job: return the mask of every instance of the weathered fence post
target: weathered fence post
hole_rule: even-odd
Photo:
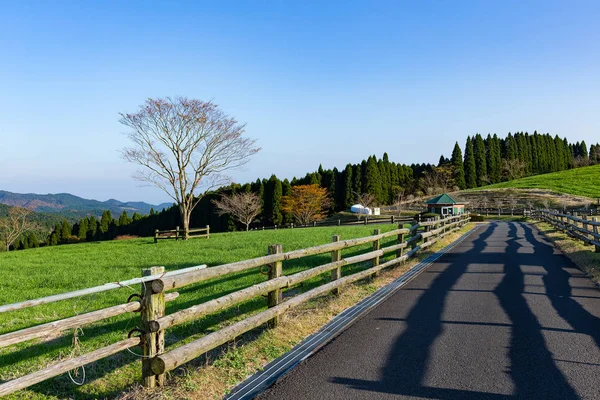
[[[597,236],[599,232],[599,230],[598,226],[594,225],[593,227],[593,231]],[[595,246],[595,251],[596,253],[600,253],[600,246],[596,245]],[[594,238],[594,241],[599,242],[600,242],[600,237],[599,239],[596,235]],[[593,217],[592,220],[596,223],[598,222],[598,218],[597,217]]]
[[[158,234],[159,230],[157,228],[155,231],[154,239],[154,243],[157,243],[158,241]]]
[[[331,275],[331,280],[333,281],[341,278],[342,273],[341,272],[341,266],[340,266],[332,270]],[[333,250],[331,253],[331,262],[341,261],[341,250]],[[339,242],[342,236],[338,235],[333,235],[331,239],[332,242]],[[338,295],[340,294],[340,288],[335,288],[332,292],[333,294]]]
[[[397,238],[398,244],[400,244],[404,242],[405,238],[405,234],[403,232],[402,234],[398,234]],[[402,257],[404,248],[403,250],[402,248],[398,250],[397,249],[396,256],[397,258]],[[398,225],[398,229],[403,229],[404,227],[402,223],[401,223]]]
[[[179,226],[177,226],[175,232],[175,236],[176,242],[179,238]]]
[[[339,218],[337,221],[337,225],[340,226],[341,226],[341,221]]]
[[[142,351],[143,356],[142,363],[142,374],[144,387],[153,388],[157,385],[164,385],[164,374],[156,375],[152,372],[151,365],[153,357],[164,352],[164,331],[152,332],[147,324],[151,321],[157,320],[165,315],[165,308],[164,291],[155,293],[152,288],[152,281],[143,284],[141,307]],[[161,274],[165,271],[164,267],[150,267],[142,270],[142,276],[147,276]]]
[[[373,251],[375,251],[380,250],[381,246],[381,244],[380,239],[378,239],[373,242]],[[372,266],[376,266],[379,265],[380,261],[380,257],[378,256],[374,258],[372,262]],[[381,229],[375,229],[373,233],[373,235],[380,235],[381,233]],[[380,273],[376,272],[374,273],[373,273],[372,277],[376,277]]]
[[[282,293],[281,289],[276,289],[268,293],[268,309],[277,306],[281,302],[282,298]],[[280,277],[282,274],[282,263],[283,262],[279,261],[269,265],[270,267],[268,275],[268,279],[274,279]],[[281,244],[275,244],[269,246],[268,250],[269,254],[279,254],[283,252]],[[269,327],[275,327],[278,325],[280,317],[276,315],[276,317],[269,321]]]
[[[391,222],[389,223],[394,224],[394,215],[392,215],[391,218]]]
[[[210,225],[206,225],[206,231],[207,239],[211,238],[210,237]]]

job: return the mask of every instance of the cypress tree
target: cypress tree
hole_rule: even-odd
[[[462,152],[458,142],[456,142],[452,154],[451,161],[453,168],[453,177],[456,185],[462,190],[466,188],[465,175],[464,169]]]
[[[119,226],[123,228],[130,224],[131,224],[132,220],[131,219],[128,215],[126,211],[124,210],[121,214],[119,218]]]
[[[280,225],[283,221],[281,210],[282,186],[281,182],[274,174],[270,180],[272,200],[271,221],[276,225]]]
[[[78,238],[82,241],[86,240],[87,236],[88,228],[88,220],[87,218],[83,218],[79,223]]]
[[[286,177],[282,183],[282,196],[290,196],[292,191],[291,186],[291,185],[288,179]],[[282,215],[283,223],[288,224],[293,222],[293,217],[291,213],[284,211],[283,210]]]
[[[353,169],[351,164],[347,164],[345,168],[343,173],[344,179],[344,205],[343,209],[349,209],[353,204],[354,197],[353,194]]]
[[[580,145],[580,157],[584,159],[588,159],[589,157],[589,155],[587,145],[585,141],[582,141]]]
[[[598,161],[598,150],[596,145],[592,144],[590,147],[590,151],[589,158],[591,164],[596,164]]]
[[[475,160],[473,145],[470,137],[467,137],[465,152],[464,163],[464,170],[465,176],[466,188],[475,188],[477,184],[477,180]]]
[[[365,174],[366,189],[365,193],[373,194],[377,200],[381,202],[382,195],[381,180],[380,176],[379,169],[376,162],[374,157],[369,157],[366,167],[366,176]]]
[[[112,216],[111,212],[109,210],[105,210],[102,214],[100,222],[99,230],[101,235],[103,239],[107,239],[109,228],[110,230],[110,225],[113,219]],[[151,213],[155,210],[151,209]]]
[[[356,164],[353,168],[353,200],[355,196],[354,193],[363,193],[362,184],[362,171],[361,164]]]
[[[70,239],[71,233],[71,225],[65,220],[64,219],[61,223],[59,233],[59,242],[61,243],[65,243]]]
[[[36,234],[34,232],[30,232],[27,239],[29,248],[38,248],[39,246],[39,241]]]
[[[87,241],[93,241],[97,240],[98,225],[98,221],[97,220],[94,216],[90,216],[88,219],[87,224],[88,226],[86,238]]]
[[[482,186],[486,183],[488,178],[487,174],[486,151],[484,142],[482,137],[480,134],[476,134],[474,141],[474,151],[476,170],[476,178],[477,186]]]

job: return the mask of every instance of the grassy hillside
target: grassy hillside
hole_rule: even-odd
[[[152,239],[87,243],[34,249],[0,254],[0,269],[3,273],[0,294],[0,304],[11,303],[139,276],[141,268],[160,264],[171,270],[201,264],[215,265],[265,255],[269,244],[282,243],[284,251],[297,249],[330,242],[332,234],[341,234],[343,239],[372,235],[373,226],[356,226],[227,233],[212,235],[210,239],[194,239],[186,242],[164,241],[154,244]],[[80,387],[73,385],[66,375],[52,379],[10,398],[44,399],[53,398],[112,398],[140,380],[140,358],[124,351],[117,356],[97,362],[86,369],[87,383]],[[0,334],[62,318],[125,302],[129,295],[139,291],[139,287],[122,289],[109,292],[8,313],[0,314]],[[47,343],[29,342],[0,349],[0,382],[37,370],[42,366],[73,354],[72,331]],[[257,269],[182,288],[180,297],[167,305],[167,314],[231,292],[266,279]],[[258,298],[227,310],[169,330],[167,334],[167,348],[171,348],[215,330],[226,321],[266,309],[266,299]],[[126,337],[128,331],[138,325],[139,315],[132,314],[120,316],[83,328],[84,335],[80,337],[82,353],[113,343]],[[283,263],[285,275],[329,262],[331,258],[330,253]],[[328,273],[291,290],[305,291],[331,278]],[[370,249],[370,244],[359,249],[349,249],[342,252],[345,256]],[[345,275],[369,266],[357,265],[344,270]],[[384,231],[393,230],[395,225],[377,225]],[[386,246],[397,239],[392,237],[381,244]]]
[[[594,198],[600,197],[600,165],[590,166],[547,174],[539,175],[482,187],[478,190],[485,189],[508,188],[537,189],[548,190],[580,196],[584,196]]]

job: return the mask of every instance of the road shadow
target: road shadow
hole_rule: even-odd
[[[443,399],[499,399],[512,398],[545,399],[553,398],[576,399],[577,395],[555,363],[542,335],[542,328],[523,295],[525,275],[520,267],[524,259],[535,265],[536,259],[530,255],[519,253],[520,244],[517,229],[519,223],[509,222],[507,248],[501,253],[480,254],[487,246],[486,241],[498,227],[499,223],[491,223],[472,243],[472,248],[464,252],[442,257],[438,263],[449,263],[432,282],[402,322],[407,326],[393,346],[378,381],[372,381],[339,377],[330,378],[332,382],[358,390],[413,397]],[[501,282],[493,291],[510,322],[511,333],[508,354],[511,366],[507,373],[513,381],[515,388],[514,393],[509,395],[470,390],[453,389],[427,386],[425,380],[427,372],[430,368],[432,347],[443,330],[442,316],[447,296],[461,277],[466,273],[470,263],[492,262],[503,265],[504,275]],[[537,265],[544,262],[539,256]],[[540,246],[539,242],[531,242],[536,246]],[[483,323],[484,327],[493,324]]]
[[[524,228],[526,240],[534,245],[534,255],[541,258],[556,257],[561,257],[561,263],[542,263],[542,266],[546,272],[543,281],[548,296],[552,305],[557,312],[576,332],[585,334],[591,337],[595,342],[598,347],[600,347],[600,319],[589,312],[578,302],[572,294],[572,286],[568,280],[574,276],[566,270],[565,267],[573,270],[577,267],[564,255],[554,255],[554,249],[551,245],[542,243],[531,227],[521,223],[521,227]],[[585,276],[582,272],[581,277]]]

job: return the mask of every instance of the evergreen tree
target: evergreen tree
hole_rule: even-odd
[[[111,212],[109,210],[105,210],[102,215],[101,217],[99,229],[101,237],[104,239],[107,239],[110,226],[113,220]],[[152,213],[153,209],[151,209]]]
[[[97,237],[98,227],[98,222],[95,216],[90,216],[87,220],[88,229],[87,231],[86,240],[89,241],[94,241],[98,239]]]
[[[598,161],[598,150],[596,145],[592,144],[590,147],[589,159],[591,164],[596,164]]]
[[[584,159],[588,159],[589,157],[589,155],[587,145],[585,141],[582,141],[580,145],[580,157]]]
[[[466,188],[475,188],[477,184],[477,177],[475,159],[473,145],[470,137],[467,137],[464,160],[464,170],[465,176]]]
[[[453,168],[453,177],[456,185],[462,190],[466,188],[465,176],[464,169],[462,152],[458,142],[456,142],[452,154],[451,161]]]
[[[359,193],[357,194],[363,193],[362,186],[362,171],[361,164],[358,164],[353,167],[353,202],[357,193]]]
[[[38,248],[39,246],[39,242],[37,236],[34,232],[30,232],[27,238],[28,246],[30,248]]]
[[[58,233],[59,237],[59,242],[61,243],[65,243],[70,239],[71,233],[71,226],[67,221],[63,219],[60,225],[60,228]]]
[[[375,157],[369,157],[366,165],[366,169],[365,180],[366,188],[365,192],[374,195],[377,200],[381,202],[382,195],[381,180],[380,176],[379,169],[375,160]]]
[[[271,221],[274,225],[280,225],[283,221],[281,210],[282,184],[280,180],[274,175],[272,175],[269,181],[269,184],[271,188],[270,193],[272,197],[271,200],[271,205],[272,205],[270,217]]]
[[[119,218],[119,226],[121,227],[125,227],[130,224],[131,224],[132,220],[128,215],[126,211],[124,210],[121,214]]]
[[[85,241],[87,239],[88,225],[88,220],[87,218],[83,218],[79,223],[78,237],[81,241]]]
[[[292,192],[291,184],[290,183],[288,179],[286,177],[282,183],[282,197],[285,196],[290,196]],[[290,213],[284,210],[282,210],[282,216],[283,222],[284,224],[288,224],[293,222],[293,215]]]
[[[343,173],[344,181],[344,194],[345,196],[344,201],[344,205],[343,209],[349,209],[353,204],[354,199],[353,192],[353,169],[351,164],[347,164],[345,168]]]
[[[473,145],[474,149],[475,162],[476,168],[476,178],[477,186],[482,186],[487,183],[487,174],[486,151],[484,141],[480,134],[476,134]]]

